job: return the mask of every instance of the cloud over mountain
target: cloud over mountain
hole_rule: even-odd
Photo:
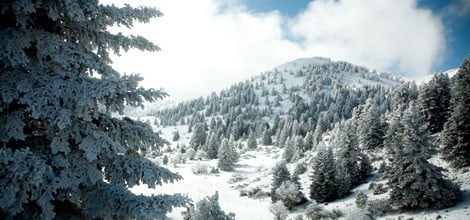
[[[325,0],[312,1],[305,10],[294,17],[289,17],[278,11],[263,13],[255,13],[244,5],[242,0],[221,1],[215,0],[163,0],[138,3],[153,5],[161,9],[165,16],[154,20],[149,24],[137,26],[132,34],[140,34],[155,42],[162,48],[162,52],[152,54],[137,52],[131,52],[116,60],[116,66],[120,71],[142,73],[146,79],[144,86],[165,87],[173,96],[190,96],[206,94],[210,91],[220,89],[284,62],[301,57],[323,56],[336,60],[343,60],[381,70],[393,71],[409,75],[427,74],[440,59],[439,54],[445,47],[444,33],[441,21],[428,10],[418,8],[416,0],[392,1],[356,0],[343,0],[339,1]]]

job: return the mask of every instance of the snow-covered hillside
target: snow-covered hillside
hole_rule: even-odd
[[[170,143],[161,150],[147,155],[152,161],[182,175],[184,179],[174,184],[166,184],[154,190],[150,190],[143,186],[131,189],[135,194],[165,194],[180,193],[188,195],[194,202],[218,192],[220,199],[219,203],[223,210],[235,213],[237,219],[274,219],[271,209],[272,203],[270,196],[273,177],[273,168],[279,162],[285,159],[290,173],[294,173],[302,165],[306,169],[298,175],[301,191],[308,197],[310,188],[313,165],[318,149],[327,147],[333,148],[336,155],[342,150],[338,146],[338,138],[344,130],[343,124],[351,124],[368,128],[369,125],[357,125],[364,122],[367,117],[376,117],[370,122],[386,128],[392,122],[393,112],[401,108],[401,104],[417,99],[418,89],[414,84],[404,83],[402,79],[386,73],[379,73],[343,62],[334,62],[326,58],[315,57],[294,60],[210,96],[174,105],[166,109],[149,111],[146,116],[138,115],[139,120],[147,122]],[[470,214],[470,172],[466,170],[455,171],[451,169],[445,173],[453,181],[459,184],[463,193],[463,200],[454,207],[440,210],[426,210],[418,212],[392,212],[382,213],[381,207],[388,197],[390,190],[379,167],[390,159],[385,148],[367,149],[362,142],[363,131],[358,128],[357,134],[362,151],[372,159],[375,170],[366,181],[353,187],[350,195],[315,207],[326,215],[334,215],[340,219],[368,219],[371,215],[380,219],[468,219]],[[217,168],[219,159],[207,157],[212,139],[220,146],[224,139],[236,148],[239,158],[231,171],[223,171]],[[315,202],[310,199],[307,203],[295,207],[289,213],[289,219],[302,219]],[[365,193],[375,210],[372,214],[356,207],[356,196],[360,193]],[[201,145],[194,145],[197,125],[203,125],[206,129]],[[186,210],[182,208],[173,210],[168,219],[182,219],[181,212]],[[431,162],[437,166],[448,168],[448,164],[435,155]],[[286,152],[293,149],[299,150],[297,146],[299,141],[301,146],[300,154],[291,159]],[[258,147],[249,148],[251,135],[255,137]],[[272,143],[264,143],[266,138],[272,139]],[[180,138],[174,138],[176,132]]]

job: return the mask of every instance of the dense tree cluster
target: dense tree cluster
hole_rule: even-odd
[[[470,86],[470,54],[463,62],[454,78],[454,85],[452,89],[450,116],[444,125],[444,129],[442,133],[441,142],[443,147],[442,150],[442,154],[444,159],[450,162],[451,166],[458,168],[461,168],[470,166]]]
[[[285,83],[285,70],[275,70],[264,73],[258,77],[234,85],[218,94],[214,93],[205,98],[200,98],[179,104],[175,107],[151,113],[158,117],[162,126],[187,124],[190,132],[194,132],[198,125],[206,122],[206,117],[211,117],[210,123],[207,127],[207,137],[216,134],[218,139],[213,141],[220,145],[222,139],[233,137],[234,141],[251,139],[249,146],[254,147],[254,138],[258,144],[269,145],[274,142],[277,146],[287,146],[286,140],[296,141],[297,137],[302,137],[304,141],[300,154],[311,149],[320,141],[323,133],[332,128],[332,124],[352,117],[353,109],[365,103],[370,99],[380,105],[380,111],[373,113],[378,115],[392,108],[392,97],[384,95],[391,92],[391,87],[385,87],[378,84],[382,80],[389,80],[394,84],[399,84],[391,75],[384,74],[380,76],[365,69],[343,62],[331,62],[320,65],[303,66],[301,72],[291,76],[295,78],[304,77],[303,84],[296,86],[288,87]],[[375,81],[377,85],[368,85],[354,88],[341,82],[338,73],[343,74],[348,71],[352,74],[358,74],[365,80]],[[201,145],[202,141],[195,141],[194,145]],[[373,118],[369,120],[364,116],[364,120],[376,122]],[[285,106],[290,106],[286,111]],[[377,129],[381,128],[379,124]]]

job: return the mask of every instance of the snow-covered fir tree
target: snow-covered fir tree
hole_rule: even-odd
[[[208,140],[206,144],[204,146],[204,150],[207,154],[207,156],[209,159],[213,159],[217,158],[217,156],[219,149],[219,145],[217,135],[213,132],[212,131],[208,137]]]
[[[299,134],[298,136],[294,136],[292,140],[293,150],[292,161],[296,161],[304,157],[304,151],[303,153],[304,148],[304,144],[303,139]]]
[[[429,124],[428,128],[433,133],[441,131],[446,120],[448,116],[450,101],[451,94],[450,93],[450,81],[448,76],[444,73],[440,73],[434,75],[431,81],[421,87],[419,91],[418,100],[419,106],[421,111],[424,115],[425,119]]]
[[[470,86],[470,54],[463,62],[454,78],[454,86],[452,90],[450,116],[446,123],[445,123],[441,138],[442,150],[442,155],[444,159],[450,163],[452,167],[461,168],[470,166]]]
[[[193,133],[191,137],[190,144],[191,147],[196,150],[200,148],[205,144],[206,138],[206,128],[205,123],[199,123],[195,124],[193,129],[192,130]]]
[[[262,139],[261,143],[264,145],[271,145],[273,144],[271,136],[269,129],[265,129],[262,134]]]
[[[403,128],[400,137],[401,137],[400,144],[395,146],[394,153],[394,159],[391,169],[393,170],[388,176],[388,184],[391,188],[390,197],[390,203],[395,207],[401,209],[418,209],[431,208],[438,209],[453,206],[460,198],[460,192],[459,187],[444,177],[442,173],[443,169],[432,164],[428,160],[432,154],[432,145],[429,139],[429,132],[423,117],[416,106],[414,101],[411,101],[408,108],[406,109],[400,122]]]
[[[252,131],[250,131],[249,136],[247,142],[247,147],[250,149],[256,149],[257,147],[257,142],[255,133],[252,129]]]
[[[165,142],[154,133],[149,125],[126,118],[111,117],[111,113],[122,114],[126,106],[143,106],[144,101],[153,102],[165,96],[164,91],[144,89],[137,84],[143,79],[136,75],[121,75],[111,67],[110,52],[119,53],[133,48],[150,51],[157,51],[159,47],[141,37],[110,33],[107,28],[117,25],[131,28],[134,22],[146,22],[163,14],[154,8],[133,8],[127,5],[121,8],[114,6],[100,4],[96,1],[37,1],[15,0],[0,3],[0,40],[2,44],[0,59],[0,86],[1,90],[0,113],[0,217],[7,219],[162,219],[172,208],[186,204],[186,198],[179,195],[163,195],[146,196],[134,194],[127,189],[143,183],[154,189],[156,185],[181,179],[178,175],[158,166],[144,158],[145,153],[156,149]]]
[[[282,155],[282,158],[288,163],[290,163],[292,161],[294,154],[294,147],[293,140],[289,137],[285,140],[284,147],[284,151]]]
[[[355,132],[351,123],[347,123],[340,129],[344,132],[339,133],[336,143],[339,146],[335,146],[339,149],[337,156],[336,167],[336,177],[338,192],[338,197],[343,197],[349,194],[352,187],[357,184],[361,181],[361,176],[359,170],[358,157],[359,159],[358,141]]]
[[[397,151],[402,148],[401,147],[401,142],[403,133],[402,131],[404,130],[403,125],[401,122],[403,116],[403,112],[401,110],[397,110],[392,112],[391,119],[389,123],[387,131],[385,136],[384,145],[387,152],[386,156],[388,160],[390,163],[394,163],[394,161],[397,157],[399,152]],[[385,174],[386,176],[393,175],[394,170],[389,167],[386,167],[386,171]]]
[[[277,202],[280,198],[277,197],[276,191],[282,184],[284,182],[290,179],[290,173],[288,169],[287,168],[285,160],[277,163],[273,169],[273,177],[271,185],[271,198],[273,202]]]
[[[218,165],[219,169],[226,171],[232,170],[234,165],[238,159],[238,154],[235,149],[233,145],[233,143],[226,139],[222,139],[221,145],[218,152]]]
[[[393,96],[393,111],[398,111],[396,110],[402,111],[407,108],[409,102],[416,100],[418,96],[418,88],[415,82],[407,82],[402,84],[394,91]]]
[[[310,194],[310,198],[320,203],[332,201],[338,197],[337,189],[336,174],[336,168],[334,156],[331,148],[325,148],[320,149],[314,161],[313,166],[313,172],[311,176]]]
[[[360,122],[358,128],[359,138],[362,148],[369,150],[373,149],[382,148],[385,134],[385,129],[383,124],[380,119],[380,112],[377,105],[378,105],[375,100],[369,99],[368,103],[366,104],[364,112],[360,115]]]
[[[303,152],[305,152],[309,150],[312,150],[314,145],[314,139],[312,134],[313,133],[309,131],[305,136],[304,141],[303,148],[304,146]]]
[[[173,133],[172,141],[178,141],[180,139],[180,135],[178,131],[179,130],[175,130]]]
[[[370,176],[373,170],[372,164],[369,157],[366,153],[362,152],[359,152],[357,160],[359,168],[360,183]]]

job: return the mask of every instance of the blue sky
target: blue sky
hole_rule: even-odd
[[[470,53],[470,1],[461,1],[462,4],[466,3],[466,6],[459,5],[457,1],[444,1],[428,0],[419,2],[421,7],[428,8],[432,10],[437,16],[440,16],[446,29],[447,48],[444,53],[444,61],[440,68],[442,70],[460,66],[462,62]],[[457,13],[450,11],[453,3],[455,7],[459,7],[462,11]]]
[[[445,34],[446,46],[443,52],[442,57],[432,69],[433,72],[437,72],[459,67],[462,62],[470,53],[470,0],[463,0],[459,1],[455,0],[450,1],[446,0],[420,0],[417,7],[431,10],[433,14],[441,20],[445,29]],[[258,13],[268,12],[270,11],[277,10],[286,16],[294,17],[306,9],[311,0],[245,0],[244,3],[249,10]],[[461,9],[460,13],[451,10]]]

